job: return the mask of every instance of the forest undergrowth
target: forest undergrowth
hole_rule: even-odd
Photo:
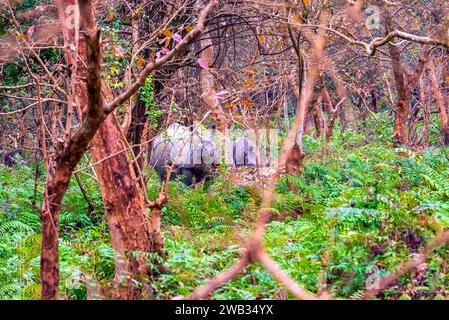
[[[287,178],[296,186],[297,192],[290,192],[284,176],[278,185],[272,218],[265,236],[265,245],[271,255],[300,285],[314,293],[325,290],[335,297],[355,299],[364,291],[371,280],[395,270],[399,263],[416,255],[441,229],[449,227],[449,149],[432,147],[418,150],[413,150],[385,145],[384,137],[391,135],[373,124],[368,131],[360,134],[337,130],[331,143],[307,135],[303,146],[307,154],[304,168],[300,176]],[[218,176],[212,183],[190,188],[177,181],[170,183],[169,201],[162,213],[164,240],[168,255],[163,273],[156,267],[158,256],[151,256],[154,275],[147,290],[151,299],[168,299],[186,297],[211,277],[232,266],[238,258],[244,240],[254,227],[263,189],[259,183],[240,185]],[[36,208],[40,208],[45,181],[43,165],[38,166],[17,160],[14,167],[0,166],[0,294],[0,299],[38,299],[40,295],[39,273],[40,235],[40,219]],[[81,182],[95,208],[91,211],[75,179],[71,183],[61,210],[60,257],[60,297],[68,299],[106,298],[114,276],[114,252],[111,247],[98,184],[89,176],[80,174]],[[378,295],[376,299],[445,299],[449,297],[448,248],[442,247],[431,253],[428,260],[410,273],[400,278],[388,289]],[[212,299],[284,299],[293,298],[260,265],[246,267],[242,275],[213,292]],[[149,199],[155,198],[161,184],[154,173],[148,186]]]

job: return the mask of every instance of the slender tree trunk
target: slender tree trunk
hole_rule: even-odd
[[[289,118],[288,109],[288,99],[286,98],[286,94],[284,94],[284,97],[282,101],[282,109],[284,121],[285,131],[286,129],[286,134],[288,135],[290,128]]]
[[[298,130],[294,146],[291,153],[290,153],[286,163],[286,173],[292,176],[298,176],[302,167],[303,162],[306,154],[302,148],[302,144],[304,133],[305,115],[307,107],[309,101],[305,102],[303,101],[300,93],[300,89],[293,80],[291,84],[297,98],[297,113],[295,116],[295,120],[298,124]],[[287,179],[287,185],[291,191],[296,191],[296,187]],[[302,67],[300,70],[304,70]],[[301,78],[303,75],[301,72]]]
[[[230,139],[229,124],[227,117],[220,104],[216,96],[214,86],[214,76],[209,70],[203,69],[201,72],[201,82],[202,100],[211,112],[211,116],[215,123],[217,129],[221,134],[222,139],[219,144],[221,152],[226,164],[232,168],[234,167],[232,152],[232,143]],[[214,49],[210,38],[206,38],[200,42],[203,49],[201,54],[201,58],[204,59],[208,66],[212,66],[214,57]]]
[[[29,132],[27,128],[25,118],[20,118],[19,120],[18,118],[18,123],[19,129],[21,133],[21,147],[27,152],[29,152],[31,150],[30,145]]]
[[[88,204],[88,215],[91,215],[94,210],[95,210],[95,206],[87,191],[85,189],[79,176],[80,175],[76,173],[74,174],[79,188],[83,195],[83,196]]]
[[[137,165],[141,171],[143,169],[144,159],[142,153],[142,141],[143,133],[148,117],[146,110],[145,103],[140,99],[140,95],[137,93],[137,100],[134,104],[131,115],[131,120],[130,127],[128,133],[128,140],[133,147],[134,154],[137,158],[136,164],[134,163],[136,175],[139,171]]]
[[[211,0],[201,14],[198,24],[183,40],[177,47],[162,58],[153,63],[148,64],[135,82],[110,104],[105,104],[102,98],[100,30],[96,27],[94,6],[91,0],[78,0],[75,7],[75,0],[56,0],[65,44],[66,64],[72,76],[75,69],[77,77],[70,77],[77,80],[73,94],[80,114],[84,110],[84,115],[79,115],[82,121],[73,135],[66,141],[57,143],[50,158],[47,173],[43,206],[41,211],[42,231],[41,270],[42,299],[56,299],[59,281],[58,225],[61,202],[68,187],[75,168],[87,150],[88,146],[109,114],[138,90],[148,75],[173,57],[177,51],[183,50],[204,28],[204,20],[218,2]],[[135,175],[127,158],[123,159],[123,152],[119,152],[111,168],[105,168],[105,176],[101,176],[104,191],[107,182],[111,191],[105,191],[104,199],[108,207],[112,232],[116,236],[113,245],[118,247],[118,252],[125,252],[127,260],[117,268],[120,272],[124,266],[139,276],[149,273],[146,254],[162,242],[159,234],[152,233],[150,221],[146,215],[145,194],[138,191]],[[110,152],[118,149],[119,142],[126,142],[118,124],[112,120],[108,120],[103,131],[99,133],[100,150],[94,150],[94,154],[112,155],[106,160],[115,159]],[[160,213],[162,207],[166,201],[166,197],[160,197],[156,201],[147,203],[154,213]],[[69,26],[69,21],[74,19],[67,10],[69,6],[79,9],[79,19],[75,17],[75,24],[79,21],[79,33],[74,31],[78,26]],[[131,298],[140,297],[140,292],[136,292],[133,287],[128,287],[123,296]],[[114,207],[115,201],[108,202],[113,194],[122,200],[120,207]],[[134,257],[129,254],[135,251],[143,253],[138,257]]]
[[[417,144],[415,145],[421,144],[426,147],[428,145],[429,131],[429,127],[431,112],[431,106],[430,102],[428,98],[428,95],[423,79],[421,79],[420,84],[421,99],[422,109],[422,116],[423,122],[421,132],[415,144]]]
[[[323,110],[322,105],[322,96],[320,95],[317,100],[313,108],[313,115],[316,131],[316,138],[321,137],[325,130],[326,126],[326,121]]]
[[[345,122],[345,127],[352,130],[356,129],[356,120],[354,112],[354,106],[351,101],[352,100],[347,97],[345,97],[345,99],[343,103],[343,114]]]
[[[444,143],[446,146],[449,145],[449,119],[445,103],[441,93],[441,91],[437,75],[436,76],[435,67],[433,61],[431,61],[429,67],[430,77],[432,82],[435,99],[439,110],[440,119],[442,123],[442,131],[444,139]]]
[[[328,143],[331,139],[333,135],[334,124],[338,114],[339,109],[342,104],[342,102],[341,102],[334,107],[326,85],[325,81],[323,77],[321,77],[321,96],[322,96],[325,103],[324,103],[328,116],[328,120],[326,128],[326,140]]]
[[[412,147],[416,144],[418,137],[418,117],[420,109],[420,104],[421,104],[418,100],[412,107],[410,114],[409,120],[410,134],[410,140]]]
[[[158,241],[157,247],[154,240],[156,233],[152,227],[151,221],[146,209],[145,197],[141,189],[143,185],[136,173],[139,169],[138,163],[133,165],[127,152],[122,152],[129,147],[121,128],[112,112],[104,121],[92,140],[90,151],[93,162],[98,163],[95,168],[99,183],[106,215],[107,216],[112,246],[117,253],[115,265],[117,292],[117,298],[124,299],[141,299],[143,293],[142,289],[135,286],[132,279],[145,283],[149,274],[149,264],[148,253],[155,252],[156,248],[161,251],[162,241]],[[89,70],[79,64],[76,70],[78,79],[84,77]],[[83,97],[87,96],[87,87],[81,87],[77,93],[78,101]],[[86,104],[80,105],[81,111],[86,112]],[[103,86],[103,92],[110,92],[109,88]],[[140,259],[135,259],[133,252],[140,255]],[[78,45],[82,48],[82,37]],[[140,133],[138,140],[142,139]]]
[[[378,113],[379,112],[378,105],[378,100],[376,94],[376,90],[372,89],[371,90],[370,92],[371,96],[371,107],[374,113]]]
[[[85,64],[92,50],[84,32],[80,32],[77,44],[74,32],[63,25],[65,40],[77,48],[78,59],[74,59],[71,52],[66,52],[66,59],[70,62],[71,71],[77,75],[72,79],[77,79],[74,95],[74,100],[79,109],[83,112],[83,120],[92,118],[95,122],[89,129],[99,128],[95,136],[96,129],[90,133],[90,137],[76,150],[69,150],[68,154],[70,161],[65,160],[56,150],[54,166],[57,171],[53,173],[49,171],[47,182],[46,198],[42,211],[43,233],[42,265],[41,270],[43,280],[43,299],[55,297],[58,280],[58,226],[60,203],[70,181],[71,175],[76,165],[87,148],[87,143],[93,139],[91,151],[94,162],[98,161],[125,149],[120,129],[112,113],[105,119],[106,115],[101,113],[91,115],[89,97],[95,94],[84,79],[88,79],[93,71]],[[140,292],[132,286],[129,277],[136,275],[140,276],[148,274],[148,261],[145,257],[137,260],[128,255],[133,251],[137,251],[145,253],[154,251],[153,236],[150,220],[147,214],[143,196],[138,188],[138,184],[126,153],[122,152],[102,162],[96,166],[96,171],[99,181],[110,229],[113,248],[120,254],[122,259],[116,259],[116,268],[117,280],[125,274],[129,278],[124,282],[128,286],[123,290],[119,290],[118,297],[130,299],[141,297]],[[74,5],[73,1],[59,1],[62,22],[66,19],[65,15],[67,6]],[[96,87],[97,92],[101,92],[101,87]],[[99,46],[96,53],[99,59]],[[98,107],[103,108],[102,102]],[[98,79],[97,85],[101,84]]]
[[[110,114],[94,137],[91,150],[92,160],[96,162],[109,157],[95,166],[95,170],[97,174],[110,233],[112,246],[118,254],[115,261],[116,283],[125,285],[124,289],[118,291],[118,298],[135,299],[141,298],[141,289],[134,287],[132,279],[136,278],[144,284],[149,273],[149,264],[148,253],[155,251],[154,234],[150,219],[146,210],[145,199],[138,182],[129,158],[127,152],[123,152],[111,157],[110,156],[127,148],[121,132],[120,128],[113,114]],[[140,258],[136,259],[130,254],[134,253],[140,254]]]
[[[393,141],[394,146],[398,146],[407,145],[409,141],[408,137],[407,122],[411,108],[412,93],[418,83],[427,60],[429,51],[423,46],[420,51],[419,56],[419,60],[414,69],[406,79],[405,74],[405,67],[401,61],[400,52],[397,46],[389,44],[389,51],[397,93],[397,97],[394,109],[394,118]],[[385,16],[386,31],[389,32],[393,30],[391,18],[388,13]]]
[[[306,114],[304,122],[304,134],[306,134],[312,129],[313,125],[313,118],[312,109],[308,108],[310,109],[306,112]]]
[[[356,130],[357,126],[356,120],[354,112],[355,106],[353,105],[351,100],[347,93],[344,83],[340,78],[336,77],[335,78],[336,89],[340,99],[344,99],[341,106],[342,110],[342,119],[345,124],[341,128]]]
[[[100,77],[100,41],[99,32],[95,26],[93,8],[90,1],[79,0],[79,6],[83,16],[80,22],[80,28],[83,32],[83,44],[79,46],[79,53],[91,71],[78,87],[89,87],[89,93],[81,98],[85,100],[88,107],[88,114],[79,129],[67,144],[58,143],[50,159],[47,174],[43,206],[41,211],[42,233],[41,264],[41,282],[42,288],[41,299],[56,299],[59,281],[59,261],[58,246],[59,214],[63,197],[69,185],[73,171],[87,148],[88,144],[105,117],[100,94],[101,86]],[[63,29],[67,29],[67,18],[65,9],[70,5],[75,4],[71,1],[61,0],[57,2]],[[66,62],[73,68],[74,60],[70,54]],[[65,40],[68,32],[64,32]],[[69,32],[73,35],[73,29]]]
[[[405,145],[408,143],[407,126],[407,120],[410,109],[411,97],[411,93],[408,93],[406,87],[406,81],[402,64],[401,65],[400,51],[395,45],[388,44],[392,67],[397,93],[397,98],[395,102],[394,113],[393,143],[396,146]],[[392,21],[390,16],[386,14],[386,32],[391,32],[392,28]]]
[[[295,144],[286,162],[286,173],[292,176],[298,176],[300,172],[306,154],[302,147],[305,128],[306,115],[309,101],[305,101],[302,91],[304,86],[306,71],[306,66],[303,54],[300,49],[300,42],[294,32],[290,22],[291,16],[291,8],[286,8],[286,16],[288,20],[287,27],[290,40],[293,46],[294,52],[297,60],[298,74],[297,73],[298,85],[295,80],[291,79],[290,83],[297,99],[297,105],[295,117],[295,121],[298,125],[298,130],[295,141]],[[294,192],[296,191],[296,187],[287,179],[287,184],[290,190]],[[304,15],[301,19],[305,19]],[[301,21],[305,23],[305,20]]]

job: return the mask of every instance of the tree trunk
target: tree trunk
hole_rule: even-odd
[[[43,206],[41,212],[42,233],[41,266],[40,272],[42,289],[41,294],[41,299],[56,299],[59,281],[58,239],[59,223],[59,216],[62,200],[70,182],[73,171],[87,148],[90,141],[106,116],[104,112],[100,93],[101,89],[100,70],[100,35],[93,19],[94,15],[94,9],[90,1],[79,0],[79,7],[83,17],[80,22],[80,40],[78,51],[80,58],[87,66],[91,72],[83,78],[77,86],[76,95],[84,90],[84,96],[78,96],[79,101],[83,101],[87,111],[86,117],[72,138],[66,143],[57,143],[49,162],[48,166]],[[70,5],[74,5],[74,0],[61,0],[57,2],[64,33],[64,41],[74,37],[74,31],[66,29],[67,13],[65,9]],[[72,54],[67,46],[67,64],[72,68],[76,67]]]
[[[325,130],[326,126],[326,121],[323,110],[322,105],[322,96],[320,95],[317,100],[313,108],[313,117],[315,125],[316,131],[316,138],[321,137]]]
[[[393,145],[397,147],[398,146],[407,145],[409,141],[407,129],[407,122],[411,107],[412,94],[420,78],[427,60],[429,51],[424,47],[421,48],[419,55],[419,59],[413,71],[408,72],[411,73],[406,80],[405,74],[405,66],[402,64],[399,49],[396,45],[388,44],[397,93],[397,99],[395,103],[394,112]],[[392,19],[387,12],[385,16],[386,31],[387,33],[392,31]]]
[[[139,76],[137,81],[131,85],[112,102],[106,105],[103,100],[101,73],[101,52],[100,33],[95,21],[95,8],[91,0],[78,0],[75,7],[75,0],[56,0],[63,33],[67,67],[71,74],[77,76],[70,79],[78,81],[75,86],[72,81],[72,93],[79,111],[83,110],[82,121],[70,139],[56,144],[48,166],[43,206],[41,211],[42,231],[41,270],[42,299],[56,299],[59,281],[58,244],[58,222],[62,199],[68,187],[74,170],[97,132],[98,144],[93,152],[97,157],[111,155],[106,161],[110,161],[111,168],[107,168],[103,162],[97,164],[98,170],[103,170],[101,179],[102,189],[114,242],[118,252],[126,254],[124,262],[120,261],[117,272],[128,269],[140,276],[148,273],[149,269],[145,255],[135,258],[128,254],[134,251],[150,252],[162,242],[160,234],[152,232],[152,226],[146,214],[145,202],[146,197],[137,187],[136,178],[126,154],[121,152],[113,156],[111,153],[119,149],[126,141],[113,115],[109,117],[102,132],[98,132],[109,114],[130,97],[142,86],[148,75],[172,58],[203,31],[205,18],[218,2],[211,0],[200,15],[197,26],[172,50],[159,60],[148,64]],[[160,196],[157,200],[148,204],[158,218],[166,197]],[[75,16],[75,24],[79,21],[79,33],[77,25],[69,26],[68,21],[73,20],[67,10],[69,6],[79,9],[79,18]],[[122,297],[136,298],[141,294],[131,287],[126,289]],[[120,199],[118,206],[115,197]]]
[[[329,142],[333,135],[334,124],[339,110],[340,105],[341,107],[342,102],[341,102],[334,107],[331,98],[327,89],[325,81],[323,77],[322,76],[320,80],[321,82],[321,96],[322,96],[325,103],[324,103],[328,116],[328,120],[326,128],[326,141]]]
[[[112,113],[108,117],[102,112],[91,113],[89,105],[93,102],[87,98],[101,92],[100,79],[95,78],[98,88],[91,88],[88,84],[92,71],[86,63],[92,50],[89,44],[89,39],[85,38],[84,32],[79,32],[79,40],[76,45],[76,37],[72,30],[68,30],[62,23],[66,43],[70,43],[77,47],[78,59],[75,59],[70,50],[66,51],[66,58],[77,81],[74,94],[74,100],[79,109],[83,111],[83,121],[93,121],[91,125],[86,126],[89,132],[88,136],[79,141],[74,137],[76,147],[70,148],[70,143],[66,150],[56,150],[54,163],[48,174],[45,202],[42,210],[43,242],[41,261],[42,293],[42,299],[50,299],[56,296],[59,279],[58,262],[58,225],[60,206],[63,196],[69,184],[73,170],[86,150],[89,142],[94,141],[91,151],[94,163],[124,149],[123,137]],[[147,214],[143,195],[138,188],[138,184],[126,153],[122,152],[98,164],[95,168],[99,181],[108,220],[113,248],[120,254],[122,259],[116,259],[116,273],[117,279],[125,275],[131,277],[135,275],[141,276],[148,274],[148,260],[144,257],[137,260],[128,255],[131,251],[150,252],[154,251],[153,235],[150,220]],[[118,293],[118,297],[130,299],[141,297],[139,291],[131,285],[130,279],[125,280],[128,287]],[[58,2],[62,21],[67,21],[65,16],[67,6],[75,4],[72,0]],[[97,102],[99,108],[103,109],[103,104]],[[99,46],[97,56],[99,62]]]
[[[371,106],[372,110],[374,113],[378,113],[379,112],[378,105],[378,100],[376,94],[376,90],[372,89],[371,90],[370,92],[371,96]]]
[[[217,129],[221,134],[221,140],[218,148],[221,152],[221,156],[224,156],[225,162],[229,167],[233,168],[234,164],[232,152],[232,143],[230,139],[230,134],[228,126],[229,124],[227,117],[220,104],[216,96],[214,86],[214,76],[209,70],[203,69],[201,72],[201,82],[202,100],[211,112],[211,116],[215,123]],[[201,56],[205,61],[209,67],[212,66],[214,57],[214,51],[211,39],[210,38],[206,38],[200,42],[203,49]]]
[[[418,145],[421,144],[426,147],[427,145],[428,147],[429,130],[429,126],[431,113],[431,106],[430,102],[428,98],[428,94],[423,80],[421,78],[420,85],[421,98],[422,110],[422,115],[423,123],[421,131],[419,137],[414,145]]]
[[[440,119],[442,123],[442,130],[445,146],[449,145],[449,119],[444,100],[442,96],[438,78],[435,71],[435,67],[433,61],[430,61],[429,68],[430,76],[432,83],[434,93],[436,102],[439,109],[439,113]]]
[[[313,118],[312,109],[309,108],[309,110],[307,110],[304,122],[304,134],[306,134],[312,129],[313,125]],[[288,132],[287,133],[288,135]]]
[[[93,161],[96,162],[109,157],[95,166],[95,170],[97,174],[110,233],[112,246],[118,254],[115,260],[115,273],[116,285],[125,284],[125,288],[118,290],[118,298],[129,299],[138,299],[142,297],[141,289],[134,286],[132,278],[145,283],[149,272],[149,262],[147,254],[155,251],[154,233],[149,216],[146,210],[145,199],[138,182],[129,158],[127,152],[117,153],[127,148],[126,144],[120,131],[121,130],[113,114],[110,114],[96,134],[93,140],[91,152]],[[140,258],[136,259],[131,255],[132,251],[140,253]]]
[[[302,167],[303,161],[306,155],[302,148],[302,145],[304,133],[304,129],[307,106],[310,101],[305,101],[306,98],[301,95],[300,87],[292,79],[291,84],[294,92],[297,99],[297,105],[295,117],[295,121],[299,125],[297,126],[298,130],[294,146],[291,153],[290,153],[286,163],[286,174],[293,176],[299,176],[300,171]],[[296,191],[296,188],[290,180],[291,179],[287,179],[287,184],[290,190],[294,192]],[[300,68],[300,74],[301,80],[304,76],[304,65],[302,64]],[[301,57],[301,62],[299,63],[304,63]],[[299,82],[303,84],[303,79]]]
[[[355,106],[353,105],[351,100],[347,93],[345,86],[344,81],[336,76],[334,78],[335,80],[336,90],[340,98],[343,101],[341,106],[342,110],[342,116],[343,124],[342,129],[348,129],[357,130],[357,125],[356,120],[354,112]]]
[[[144,158],[142,152],[143,149],[141,145],[142,143],[143,132],[147,121],[148,121],[148,116],[146,110],[145,104],[140,98],[140,94],[136,94],[136,100],[132,109],[131,116],[131,120],[130,127],[128,133],[128,141],[132,146],[134,154],[137,158],[136,163],[134,163],[134,168],[137,175],[139,171],[139,169],[142,170],[144,165]]]

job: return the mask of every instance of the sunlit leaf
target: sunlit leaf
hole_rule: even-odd
[[[250,86],[252,86],[250,87],[254,86],[255,83],[254,82],[252,79],[246,79],[246,83]]]
[[[227,103],[226,101],[226,107],[229,108],[233,108],[234,106],[234,104],[233,103],[228,101]]]
[[[247,69],[249,70],[245,70],[244,73],[248,75],[253,76],[257,73],[256,72],[254,69]]]
[[[145,63],[145,58],[144,60],[143,56],[139,55],[137,57],[137,64],[139,68],[142,68]]]
[[[253,101],[245,100],[247,99],[244,99],[240,100],[240,103],[248,107],[252,107],[256,105],[255,104]]]
[[[162,32],[162,34],[169,38],[171,38],[173,36],[172,32],[168,29],[164,29]]]

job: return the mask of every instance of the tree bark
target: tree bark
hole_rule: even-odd
[[[313,108],[313,117],[315,125],[316,131],[316,136],[317,138],[322,136],[322,135],[325,131],[326,125],[326,121],[323,110],[322,103],[322,96],[320,95],[317,100]]]
[[[406,68],[402,63],[400,53],[398,47],[389,43],[389,50],[395,83],[398,96],[395,103],[394,112],[393,145],[397,147],[400,146],[407,145],[409,141],[407,129],[407,121],[411,109],[412,93],[414,89],[417,85],[423,71],[425,63],[427,60],[429,52],[425,46],[422,47],[419,54],[419,59],[413,71],[408,71],[408,77],[406,77]],[[386,29],[387,33],[393,30],[391,16],[386,12],[385,19]]]
[[[99,162],[95,167],[96,172],[100,186],[103,202],[108,222],[112,245],[117,254],[115,261],[117,293],[117,298],[126,299],[137,299],[142,297],[142,290],[133,285],[132,277],[137,277],[140,282],[149,274],[149,262],[145,254],[155,251],[154,234],[146,208],[143,194],[127,152],[120,152],[128,147],[114,114],[110,113],[106,118],[92,140],[90,151],[94,163]],[[79,83],[75,92],[75,100],[85,117],[88,110],[86,97],[89,97],[89,86],[83,83]],[[82,63],[71,69],[75,74],[77,79],[84,79],[90,74],[90,70]],[[80,32],[78,46],[78,54],[81,61],[86,57],[83,50],[85,46],[85,39]],[[142,257],[138,260],[129,254],[133,252],[139,252]],[[69,36],[67,40],[76,46],[76,39]],[[102,90],[108,92],[109,88],[103,86]]]
[[[63,196],[69,185],[72,174],[77,164],[86,150],[90,141],[106,116],[103,110],[103,105],[101,97],[100,62],[100,35],[94,21],[94,9],[91,2],[86,0],[78,0],[81,18],[80,23],[80,38],[79,53],[90,72],[86,76],[83,81],[87,94],[83,97],[86,101],[86,115],[78,130],[66,144],[62,142],[57,144],[50,160],[47,175],[43,206],[41,211],[42,233],[41,266],[41,280],[42,288],[41,299],[56,299],[59,280],[58,242],[59,216]],[[59,0],[58,5],[63,28],[67,30],[65,10],[68,5],[73,5],[73,1]],[[69,58],[73,66],[74,59]]]
[[[435,70],[435,66],[433,62],[434,61],[430,61],[429,66],[430,77],[431,79],[436,103],[439,109],[439,113],[440,119],[442,123],[442,132],[444,140],[444,143],[446,146],[449,145],[449,119],[444,100],[442,96],[438,78]]]
[[[221,135],[221,141],[219,141],[219,149],[227,165],[232,168],[234,167],[232,152],[232,143],[230,139],[229,124],[227,117],[216,96],[214,86],[214,76],[209,69],[203,69],[201,72],[201,82],[202,100],[211,112],[211,116],[215,123],[217,129]],[[214,51],[211,39],[206,37],[201,43],[202,50],[201,54],[201,58],[204,59],[208,66],[212,66],[214,57]]]
[[[205,19],[218,1],[211,0],[199,17],[197,26],[185,36],[181,42],[164,56],[148,64],[138,76],[137,80],[127,88],[111,103],[105,103],[102,99],[100,32],[96,25],[94,6],[90,0],[78,0],[75,7],[75,0],[56,0],[64,37],[67,66],[71,73],[79,76],[71,78],[77,80],[73,94],[79,111],[83,110],[82,121],[77,130],[69,140],[57,144],[49,162],[43,206],[41,211],[42,231],[41,270],[42,299],[56,299],[59,281],[58,240],[58,225],[61,202],[68,187],[74,170],[100,127],[111,112],[134,94],[144,83],[147,77],[158,68],[171,59],[201,33],[204,28]],[[120,272],[126,267],[139,276],[148,273],[148,264],[144,264],[144,254],[135,259],[127,254],[133,251],[142,251],[146,253],[154,247],[153,237],[160,244],[161,236],[153,233],[144,205],[145,195],[138,191],[135,175],[125,154],[121,152],[117,159],[107,158],[112,162],[112,168],[104,168],[106,176],[101,177],[103,186],[102,190],[106,190],[106,184],[112,192],[106,191],[105,200],[111,213],[109,219],[114,236],[113,245],[117,246],[119,254],[124,251],[129,259],[117,268]],[[118,149],[120,143],[125,141],[122,133],[111,115],[105,125],[105,129],[97,134],[101,148],[93,151],[96,154],[102,152],[107,153]],[[70,6],[79,9],[79,32],[75,32],[76,26],[68,26],[69,13],[65,10]],[[167,200],[163,197],[152,203],[148,204],[156,213]],[[132,287],[126,289],[124,296],[132,298],[140,296]],[[118,195],[123,202],[120,207],[114,207],[115,201],[108,201],[112,195]],[[99,171],[105,165],[100,162]],[[116,139],[108,140],[115,135]]]
[[[356,120],[354,112],[355,107],[352,103],[351,99],[348,96],[343,80],[342,80],[336,76],[335,77],[336,90],[339,96],[342,100],[342,104],[341,106],[343,115],[344,124],[341,128],[356,130],[357,126]]]
[[[333,135],[334,124],[340,107],[344,101],[342,101],[334,107],[326,85],[325,81],[323,77],[321,77],[321,94],[325,103],[324,103],[328,116],[328,120],[326,128],[326,141],[329,142]]]
[[[145,283],[150,272],[149,267],[148,253],[155,251],[154,231],[146,209],[145,199],[127,153],[119,151],[126,149],[126,145],[119,125],[114,115],[110,114],[106,119],[92,141],[91,155],[94,163],[106,158],[108,159],[99,163],[95,167],[101,191],[105,212],[108,222],[112,246],[118,254],[115,259],[115,279],[118,286],[117,297],[123,299],[138,299],[142,297],[142,291],[133,284],[132,278]],[[140,254],[141,258],[135,259],[131,254],[132,252]],[[111,158],[111,154],[117,154]]]

